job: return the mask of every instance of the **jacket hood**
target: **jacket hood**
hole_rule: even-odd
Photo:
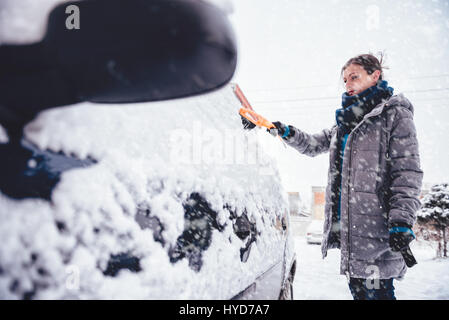
[[[385,108],[385,107],[394,106],[400,106],[410,110],[411,113],[414,114],[414,108],[410,101],[401,93],[402,94],[394,95],[388,100],[383,103],[381,103],[372,110],[371,112],[364,116],[364,118],[366,118],[381,114]]]
[[[390,98],[385,104],[386,106],[393,105],[399,105],[410,110],[413,115],[414,113],[414,108],[410,101],[401,93],[402,94],[395,95]]]

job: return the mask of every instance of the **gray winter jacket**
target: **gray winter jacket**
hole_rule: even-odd
[[[401,94],[393,96],[388,100],[378,105],[364,117],[348,136],[344,153],[342,175],[340,232],[341,240],[341,274],[356,278],[377,277],[381,279],[402,278],[406,271],[406,265],[400,253],[392,251],[389,246],[389,224],[395,222],[405,223],[412,226],[416,219],[416,212],[420,207],[419,196],[422,182],[423,172],[420,167],[419,152],[415,126],[413,120],[413,105]],[[326,193],[324,232],[322,246],[323,259],[327,254],[327,250],[337,246],[329,240],[330,230],[336,227],[332,222],[331,187],[336,174],[335,159],[338,153],[336,135],[337,125],[314,135],[307,134],[296,128],[291,127],[296,133],[285,142],[305,155],[314,156],[324,152],[330,151],[330,163]]]

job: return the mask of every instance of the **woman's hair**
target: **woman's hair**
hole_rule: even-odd
[[[388,67],[383,66],[384,60],[384,53],[379,51],[380,61],[377,57],[370,53],[366,54],[362,54],[352,58],[347,61],[341,70],[341,75],[343,75],[344,70],[352,64],[360,65],[370,76],[374,71],[378,70],[381,72],[379,80],[383,80],[384,74],[382,69],[388,69]]]

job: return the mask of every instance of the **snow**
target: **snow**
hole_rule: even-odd
[[[0,3],[0,44],[4,43],[13,44],[20,44],[36,42],[41,40],[45,33],[48,16],[51,10],[58,4],[69,1],[70,0],[41,0],[37,1],[33,0],[2,0]]]
[[[328,256],[323,260],[321,256],[320,245],[311,244],[307,244],[305,237],[301,236],[295,236],[295,246],[297,253],[297,269],[293,287],[295,300],[352,300],[346,277],[339,274],[340,252],[337,248],[328,251]],[[438,299],[445,300],[449,299],[449,259],[435,259],[435,250],[430,243],[423,241],[419,242],[415,241],[411,243],[411,248],[419,264],[408,270],[403,281],[394,281],[395,295],[398,300],[434,300]]]
[[[273,265],[284,253],[278,248],[283,244],[278,234],[262,226],[275,220],[275,213],[288,211],[287,196],[282,187],[274,161],[262,148],[263,140],[276,141],[271,136],[256,130],[249,132],[243,130],[238,112],[240,105],[229,85],[219,90],[201,96],[162,102],[122,105],[107,105],[84,103],[64,108],[51,109],[43,112],[25,128],[25,138],[41,148],[85,158],[90,157],[98,161],[93,166],[66,171],[52,194],[51,202],[32,199],[17,201],[0,194],[0,220],[8,222],[0,224],[0,298],[15,299],[30,295],[35,299],[228,299],[252,283],[255,277]],[[200,193],[217,213],[220,222],[227,222],[222,232],[213,231],[210,247],[203,254],[203,264],[199,273],[189,267],[187,258],[171,264],[167,251],[184,229],[184,211],[181,204],[194,192]],[[248,218],[255,223],[259,230],[265,230],[251,249],[251,255],[246,263],[240,262],[240,249],[246,244],[236,236],[229,221],[230,209],[240,216],[246,209]],[[115,278],[103,275],[110,257],[127,251],[140,258],[141,273],[121,270]],[[151,216],[157,216],[165,227],[162,233],[167,245],[156,242],[150,229],[141,229],[134,219],[138,208],[151,208]]]

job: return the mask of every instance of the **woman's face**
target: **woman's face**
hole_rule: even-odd
[[[343,81],[344,81],[347,94],[351,96],[358,94],[372,86],[376,84],[380,76],[380,70],[375,70],[370,76],[362,66],[355,64],[351,64],[344,70],[343,75]]]

